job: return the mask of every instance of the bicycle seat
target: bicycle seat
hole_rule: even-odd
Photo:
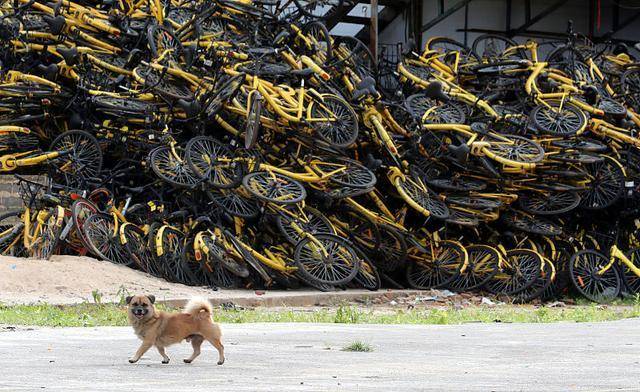
[[[56,49],[58,53],[62,56],[66,64],[70,66],[77,64],[78,56],[78,51],[76,47],[71,48],[61,47],[57,47]]]
[[[357,86],[355,90],[352,95],[352,100],[357,101],[363,97],[367,95],[377,96],[378,92],[376,89],[376,82],[374,78],[369,76],[363,79]]]
[[[383,164],[382,160],[381,159],[377,159],[371,154],[367,154],[366,158],[364,163],[366,167],[372,171],[377,171]]]
[[[53,81],[55,79],[58,72],[58,66],[55,64],[51,64],[47,66],[43,65],[44,64],[39,64],[37,68],[42,73],[45,78],[45,79]]]
[[[177,106],[184,110],[188,117],[194,117],[198,115],[200,113],[201,109],[200,104],[195,100],[190,100],[190,101],[183,99],[178,99],[176,103]]]
[[[213,224],[213,223],[210,217],[206,216],[201,216],[197,218],[196,218],[194,222],[195,224],[208,223]]]
[[[449,102],[449,97],[444,93],[443,89],[443,85],[439,82],[432,82],[423,90],[423,94],[428,97],[442,102]]]
[[[60,16],[52,17],[48,15],[43,15],[43,19],[48,25],[53,35],[59,35],[62,31],[65,25],[66,25],[66,21],[64,17]]]
[[[463,163],[467,161],[469,156],[470,151],[470,147],[466,144],[462,144],[458,146],[450,145],[448,147],[448,151],[449,151],[456,161]]]
[[[639,42],[635,44],[634,47],[637,51],[640,51],[640,42]]]

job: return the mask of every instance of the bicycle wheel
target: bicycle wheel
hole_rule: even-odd
[[[624,98],[627,104],[631,106],[636,112],[640,111],[640,68],[633,68],[628,70],[623,73],[620,79],[621,89],[624,94]]]
[[[183,233],[180,231],[171,227],[166,226],[160,229],[162,232],[159,239],[156,238],[156,246],[161,245],[162,254],[157,257],[161,264],[165,279],[173,282],[186,283],[188,280],[182,265],[182,257],[185,237]],[[158,239],[161,243],[157,244]]]
[[[244,146],[248,150],[254,147],[259,135],[261,115],[262,111],[262,97],[260,93],[256,91],[250,97],[247,117],[245,129]]]
[[[149,158],[153,172],[161,179],[172,185],[179,187],[192,187],[200,182],[197,175],[192,170],[185,158],[186,153],[183,148],[176,146],[172,148],[169,146],[161,146],[153,150],[150,154]]]
[[[369,259],[366,254],[356,247],[354,247],[356,253],[361,259],[361,263],[358,272],[354,278],[352,282],[370,291],[378,291],[381,287],[381,279],[376,267]]]
[[[442,287],[446,286],[456,279],[467,257],[466,249],[455,242],[447,241],[443,241],[436,246],[434,246],[432,250],[415,246],[409,249],[408,256],[408,263],[406,271],[406,278],[409,286],[415,289],[425,290]]]
[[[240,74],[235,76],[227,78],[224,77],[217,81],[215,89],[205,96],[203,107],[208,120],[213,120],[214,118],[226,103],[231,102],[240,89],[245,79],[245,74]]]
[[[84,223],[87,218],[92,215],[98,212],[98,209],[96,205],[88,200],[84,199],[78,199],[72,204],[71,209],[72,218],[74,227],[77,234],[81,241],[83,246],[87,249],[89,249],[88,240],[84,233],[83,228]]]
[[[186,160],[192,172],[201,179],[206,179],[210,185],[217,188],[224,189],[237,187],[241,183],[242,175],[242,167],[239,163],[230,161],[233,154],[227,146],[214,138],[206,136],[198,136],[191,139],[186,146]]]
[[[546,236],[554,236],[562,234],[562,227],[559,226],[547,220],[519,212],[515,211],[512,211],[502,214],[503,221],[510,227],[524,232]]]
[[[542,132],[558,136],[571,136],[583,130],[587,124],[587,118],[585,114],[581,109],[569,102],[562,102],[553,101],[538,106],[533,109],[529,116],[535,128]]]
[[[609,264],[610,258],[599,252],[592,250],[581,250],[572,256],[569,263],[569,271],[574,287],[589,300],[600,303],[607,303],[612,301],[619,295],[621,288],[621,281],[617,267],[614,265],[602,273],[601,272],[604,267]]]
[[[302,31],[305,36],[310,39],[312,46],[311,48],[303,47],[303,49],[309,49],[310,53],[309,54],[315,57],[321,65],[330,62],[333,56],[332,49],[332,38],[326,26],[322,23],[318,21],[312,21],[304,26]],[[343,1],[341,0],[333,0],[336,1]]]
[[[499,262],[501,258],[500,253],[493,247],[485,245],[475,245],[465,246],[468,256],[468,265],[464,272],[460,273],[448,286],[451,290],[460,292],[473,290],[482,287],[494,277],[498,272]]]
[[[115,225],[114,218],[107,214],[97,213],[88,217],[83,223],[82,230],[86,238],[89,251],[99,258],[113,263],[131,266],[133,265],[133,260],[129,258],[126,251],[120,242],[118,234],[114,233],[115,229]]]
[[[62,213],[59,209],[54,207],[49,209],[48,216],[44,222],[39,237],[33,242],[28,250],[30,257],[45,260],[49,260],[55,251],[60,239],[60,236],[64,227],[63,224],[63,216],[59,215]]]
[[[448,103],[441,103],[420,93],[409,96],[405,101],[405,105],[408,111],[416,117],[421,119],[423,123],[430,124],[464,124],[466,120],[465,114],[458,106]]]
[[[635,294],[640,293],[640,277],[633,272],[627,265],[623,263],[622,266],[622,278],[624,282],[626,288],[630,294]],[[627,254],[630,260],[635,267],[640,267],[640,249],[636,248],[631,250]]]
[[[126,223],[122,229],[122,234],[125,240],[124,247],[127,253],[129,259],[131,259],[139,269],[147,273],[152,273],[153,268],[152,264],[153,262],[152,258],[153,258],[151,251],[147,245],[144,231],[135,225]]]
[[[329,177],[329,181],[344,187],[360,189],[370,189],[374,187],[377,180],[374,173],[366,167],[357,161],[351,159],[340,157],[323,157],[311,162],[311,167],[324,175],[340,170],[339,172],[333,174]]]
[[[306,198],[306,190],[299,182],[281,174],[264,171],[249,173],[243,179],[243,185],[253,196],[261,200],[278,204],[295,204],[300,202]]]
[[[447,219],[450,213],[445,203],[438,199],[436,195],[431,193],[420,178],[416,176],[407,176],[404,180],[401,178],[396,179],[396,188],[403,199],[414,209],[427,217],[432,217],[443,220]]]
[[[527,59],[526,52],[522,49],[513,50],[506,52],[507,49],[517,46],[518,43],[507,37],[496,34],[484,34],[477,37],[474,41],[471,48],[473,52],[481,58],[481,59],[495,62],[497,60],[523,59]]]
[[[339,148],[345,148],[350,146],[356,141],[358,134],[358,120],[356,114],[348,103],[339,97],[331,95],[322,95],[323,101],[313,101],[310,106],[309,110],[310,118],[308,121],[320,139],[334,147]]]
[[[50,151],[68,152],[62,156],[51,161],[52,165],[57,169],[52,174],[53,178],[57,179],[71,187],[78,186],[84,186],[84,179],[97,177],[102,168],[103,160],[103,154],[97,139],[92,135],[84,131],[78,130],[72,130],[63,133],[56,137],[49,147]]]
[[[578,207],[580,203],[580,197],[577,193],[573,192],[543,191],[545,192],[532,192],[520,194],[518,199],[520,207],[526,212],[536,215],[557,215],[566,213]]]
[[[360,267],[361,258],[358,257],[352,245],[344,239],[335,235],[329,234],[316,234],[318,235],[308,236],[297,243],[294,252],[294,260],[300,274],[311,280],[314,280],[323,284],[336,285],[341,285],[350,282],[356,275]]]
[[[444,37],[434,37],[429,40],[426,45],[429,50],[433,50],[446,55],[440,59],[449,66],[453,66],[456,62],[463,66],[469,64],[475,64],[480,62],[480,59],[476,53],[469,47],[455,40]]]
[[[616,161],[608,157],[604,157],[607,158],[601,161],[582,165],[589,179],[588,188],[580,194],[581,200],[580,207],[589,210],[596,210],[608,208],[617,202],[620,198],[624,190],[624,176],[622,171]]]
[[[514,135],[505,134],[495,135],[489,135],[481,137],[481,141],[489,143],[488,145],[482,148],[482,152],[489,158],[505,165],[518,166],[534,164],[540,162],[544,159],[545,153],[544,149],[537,143],[527,138]]]
[[[205,252],[209,260],[219,264],[223,268],[232,274],[240,278],[249,278],[250,272],[246,265],[237,261],[232,257],[230,255],[222,244],[225,238],[212,235],[205,235],[202,239],[204,245],[209,249]]]
[[[515,294],[513,299],[514,303],[518,303],[522,304],[530,302],[537,298],[541,297],[552,284],[552,266],[550,261],[545,259],[545,268],[541,271],[539,275],[529,287]]]
[[[352,70],[362,79],[370,77],[377,81],[378,74],[377,63],[367,45],[355,37],[345,36],[340,36],[335,39],[334,52],[344,66],[348,66]]]
[[[159,56],[164,54],[163,60],[167,61],[167,55],[176,62],[182,54],[183,48],[179,39],[166,27],[155,24],[150,24],[147,29],[147,42],[153,59],[157,59]]]
[[[259,208],[253,201],[241,196],[234,192],[222,193],[210,191],[206,193],[215,205],[223,209],[227,213],[234,216],[246,219],[252,219],[258,216],[260,212]]]
[[[526,249],[513,249],[506,252],[505,259],[505,263],[495,276],[484,286],[489,292],[498,294],[513,295],[518,293],[528,288],[538,278],[543,260],[541,256],[536,252]]]
[[[11,211],[0,215],[0,254],[5,256],[26,257],[27,255],[26,250],[23,245],[22,236],[24,232],[24,223],[21,221],[25,210],[19,210],[15,211]]]
[[[379,269],[385,272],[392,272],[404,266],[406,262],[408,254],[408,246],[404,235],[394,228],[388,225],[376,225],[376,232],[378,239],[377,248],[373,251],[372,256],[374,262]]]
[[[277,216],[276,221],[279,230],[284,236],[286,240],[295,245],[307,234],[315,235],[318,234],[336,234],[332,224],[326,216],[321,212],[312,207],[306,206],[302,212],[291,210],[292,215],[283,212]]]

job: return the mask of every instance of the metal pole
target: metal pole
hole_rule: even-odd
[[[370,50],[373,55],[374,61],[378,62],[378,0],[371,0],[370,7],[371,16],[370,31]]]

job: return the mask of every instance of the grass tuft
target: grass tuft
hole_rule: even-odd
[[[366,343],[359,341],[354,341],[354,342],[346,346],[342,349],[342,351],[355,352],[371,352],[373,351],[373,347]]]

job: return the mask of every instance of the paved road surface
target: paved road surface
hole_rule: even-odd
[[[152,348],[138,364],[131,365],[126,361],[139,344],[129,328],[95,328],[41,329],[0,332],[0,391],[124,391],[128,392],[199,391],[471,391],[640,391],[640,319],[605,323],[519,324],[472,324],[453,326],[332,325],[318,324],[258,324],[224,325],[227,364],[216,367],[213,347],[203,345],[203,354],[190,366],[181,362],[189,355],[190,345],[184,344],[168,348],[171,364],[161,365],[159,354]],[[369,353],[345,352],[340,349],[357,339],[372,344],[374,351]]]

